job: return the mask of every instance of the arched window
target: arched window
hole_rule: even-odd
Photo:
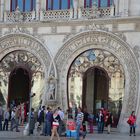
[[[109,7],[113,4],[113,0],[84,0],[84,8],[89,8],[87,7],[91,8],[93,4],[94,6],[94,4],[97,5],[97,7]]]
[[[69,9],[73,7],[73,0],[46,0],[46,10],[58,10],[65,9]]]
[[[31,11],[35,10],[36,0],[11,0],[11,9],[10,10],[11,12],[16,10],[17,6],[18,6],[21,12]]]

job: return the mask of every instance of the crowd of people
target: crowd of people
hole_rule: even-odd
[[[4,111],[0,103],[0,131],[5,131],[12,130],[10,131],[16,130],[16,132],[20,132],[19,127],[19,125],[23,126],[25,122],[29,122],[29,134],[34,134],[34,133],[35,126],[39,135],[50,136],[50,140],[53,140],[54,136],[57,136],[57,139],[60,140],[60,138],[64,133],[65,135],[68,128],[67,126],[68,124],[68,120],[73,120],[75,126],[76,136],[76,140],[80,140],[80,137],[85,138],[87,133],[93,133],[94,129],[93,125],[97,125],[97,132],[99,133],[104,133],[104,129],[105,125],[107,128],[107,132],[109,135],[111,131],[111,127],[114,122],[113,116],[111,112],[108,110],[103,108],[99,109],[98,113],[95,115],[91,112],[87,112],[87,108],[81,109],[80,107],[76,108],[69,108],[65,114],[59,106],[57,109],[52,110],[52,108],[43,106],[38,109],[37,114],[33,108],[32,108],[30,113],[27,112],[27,109],[25,103],[20,104],[11,108],[6,108],[8,109]],[[130,128],[130,137],[133,133],[135,137],[136,117],[133,111],[129,118],[127,122],[129,124]],[[11,125],[10,127],[8,126],[9,122],[10,121],[11,121]],[[3,124],[2,122],[3,119]]]
[[[19,128],[18,130],[19,125],[23,126],[25,121],[27,122],[28,118],[27,117],[27,113],[26,104],[24,103],[22,103],[18,105],[17,106],[13,104],[11,104],[11,107],[6,109],[7,110],[3,110],[1,103],[0,106],[0,131],[3,131],[1,130],[6,131],[4,130],[8,131],[8,129],[9,127],[11,131],[13,131],[15,128],[16,130],[16,132],[20,132]],[[10,128],[9,125],[9,121],[11,121],[11,123]],[[2,119],[3,121],[3,126],[2,123]]]

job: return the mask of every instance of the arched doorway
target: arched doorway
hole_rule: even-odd
[[[17,101],[16,96],[18,96],[18,103],[24,101],[26,101],[29,95],[30,91],[33,93],[36,93],[36,95],[32,100],[32,105],[34,108],[40,106],[45,85],[45,78],[43,66],[38,58],[33,54],[27,51],[22,50],[19,50],[11,52],[4,57],[1,61],[0,66],[0,77],[2,77],[0,80],[1,84],[0,86],[1,92],[3,96],[4,102],[3,100],[3,105],[8,106],[10,106],[10,104],[13,99]],[[31,81],[35,81],[34,82],[31,89]],[[20,99],[23,97],[23,93],[25,95],[24,99]]]
[[[108,108],[109,92],[109,77],[105,70],[101,69],[103,68],[96,67],[92,67],[94,68],[89,68],[85,73],[83,77],[83,85],[82,102],[82,108],[87,107],[87,109],[91,112],[97,115],[98,109],[103,108],[109,109]]]
[[[0,46],[0,91],[3,97],[2,101],[2,105],[5,109],[6,108],[8,99],[9,85],[9,76],[11,72],[15,68],[18,66],[22,66],[30,70],[32,74],[32,81],[34,81],[34,83],[31,89],[32,93],[36,93],[36,95],[32,100],[32,107],[36,109],[40,106],[41,102],[45,104],[47,100],[46,96],[47,90],[46,86],[49,70],[51,70],[51,67],[54,72],[55,72],[54,76],[56,76],[56,68],[53,61],[51,54],[48,50],[48,47],[37,38],[24,32],[23,34],[22,31],[17,29],[16,32],[14,29],[13,33],[8,34],[1,37],[0,40],[1,45]],[[7,43],[7,46],[3,45]],[[12,39],[12,43],[10,43],[11,41]]]
[[[67,109],[69,104],[66,102],[67,98],[69,103],[70,103],[70,97],[75,97],[76,93],[73,94],[73,92],[76,88],[73,85],[69,86],[70,82],[75,82],[75,74],[77,73],[78,75],[76,81],[79,77],[80,82],[75,84],[76,86],[80,84],[79,89],[77,90],[80,94],[81,92],[82,86],[82,78],[81,78],[84,68],[86,69],[88,64],[92,67],[96,65],[96,67],[99,63],[101,68],[102,66],[107,72],[110,78],[110,76],[112,76],[109,85],[110,86],[109,93],[110,91],[109,100],[111,97],[112,101],[110,103],[111,108],[112,107],[116,107],[113,112],[121,113],[119,121],[118,126],[119,131],[123,132],[125,131],[126,133],[126,121],[128,117],[132,110],[138,111],[139,97],[138,90],[139,92],[139,69],[137,61],[132,49],[122,38],[110,32],[102,31],[102,27],[101,30],[97,30],[93,27],[91,30],[81,32],[71,38],[65,43],[64,43],[63,47],[57,54],[55,58],[56,64],[57,64],[58,74],[60,78],[59,82],[58,83],[58,89],[60,96],[61,94],[62,101],[62,105],[64,109]],[[84,62],[84,60],[78,61],[79,65],[76,69],[74,69],[75,65],[73,65],[74,60],[83,52],[90,49],[98,49],[105,50],[110,53],[118,59],[113,60],[112,57],[106,59],[104,64],[103,63],[100,63],[100,60],[102,60],[102,56],[101,54],[99,59],[96,59],[95,63],[84,63],[83,68],[82,66],[79,74],[77,70],[80,66],[81,62]],[[110,61],[114,62],[114,64],[110,65]],[[113,65],[116,63],[120,64],[117,66]],[[116,67],[121,68],[116,71],[114,69],[118,68]],[[107,66],[105,69],[104,65],[105,64]],[[81,93],[78,97],[78,98],[81,97]],[[70,67],[72,71],[70,73]],[[120,106],[121,110],[118,110]],[[70,66],[74,66],[73,68]],[[109,71],[106,69],[110,69]],[[66,94],[67,92],[68,90],[68,94]]]
[[[72,63],[69,69],[68,76],[68,101],[69,101],[68,105],[73,108],[76,104],[76,106],[87,107],[87,111],[93,113],[94,113],[95,116],[99,109],[104,108],[112,112],[113,115],[115,120],[115,125],[113,126],[117,126],[120,115],[124,95],[125,81],[124,71],[120,62],[113,54],[105,50],[97,49],[89,49],[91,50],[87,50],[79,55],[75,59]]]
[[[21,103],[25,103],[29,102],[29,95],[31,87],[31,75],[29,71],[26,68],[19,67],[15,68],[10,74],[9,79],[9,84],[8,99],[8,106],[9,108],[11,104],[15,104],[16,106]]]

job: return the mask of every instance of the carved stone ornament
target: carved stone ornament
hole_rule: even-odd
[[[139,72],[136,58],[131,49],[131,47],[120,38],[114,34],[108,32],[100,31],[88,31],[80,34],[68,40],[60,50],[57,54],[55,58],[55,61],[57,65],[59,80],[58,87],[58,91],[62,97],[62,105],[65,109],[67,108],[67,104],[64,99],[67,99],[67,75],[70,67],[73,61],[82,53],[87,50],[96,48],[97,49],[102,49],[107,51],[111,53],[118,58],[118,59],[123,67],[125,75],[125,92],[122,109],[123,110],[121,116],[123,116],[122,119],[130,114],[132,110],[136,110],[137,100],[139,95],[138,94],[139,76]]]
[[[104,24],[101,25],[93,23],[87,25],[86,26],[81,28],[79,31],[79,33],[83,32],[84,31],[92,31],[90,30],[97,31],[108,31],[108,28],[103,25]],[[71,38],[74,37],[75,34],[76,36],[76,29],[74,30],[72,29],[71,33],[68,34],[64,37],[63,42],[69,41],[67,40]],[[74,28],[74,27],[73,26],[73,28]],[[77,33],[78,33],[78,32],[77,31]]]
[[[122,39],[122,40],[126,41],[126,37],[124,33],[118,32],[120,33],[114,33]]]
[[[22,35],[22,33],[33,36],[33,37],[38,39],[43,43],[45,43],[45,41],[42,37],[42,36],[37,34],[37,32],[34,32],[33,34],[26,28],[20,27],[16,25],[16,27],[14,28],[8,28],[8,31],[4,32],[3,36],[4,35],[7,35],[17,33],[21,33]],[[0,35],[2,36],[1,33]]]

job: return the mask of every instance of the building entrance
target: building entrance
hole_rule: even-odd
[[[125,80],[124,71],[118,59],[114,55],[107,51],[98,49],[92,49],[86,51],[81,54],[76,58],[75,59],[71,65],[68,75],[68,102],[70,107],[76,106],[87,107],[87,111],[96,115],[97,111],[103,107],[104,108],[112,112],[115,122],[114,126],[117,126],[119,119],[122,107],[123,97],[124,96]]]
[[[29,72],[24,68],[18,67],[20,68],[15,68],[11,73],[9,77],[9,84],[8,99],[8,106],[9,108],[11,104],[13,104],[17,106],[18,104],[23,103],[29,103],[29,95],[31,87],[31,80]]]
[[[82,108],[87,107],[89,111],[94,112],[92,113],[97,114],[98,110],[102,108],[108,108],[108,103],[109,87],[109,78],[107,74],[103,69],[95,67],[88,69],[85,73],[83,79],[83,87],[82,104]]]

